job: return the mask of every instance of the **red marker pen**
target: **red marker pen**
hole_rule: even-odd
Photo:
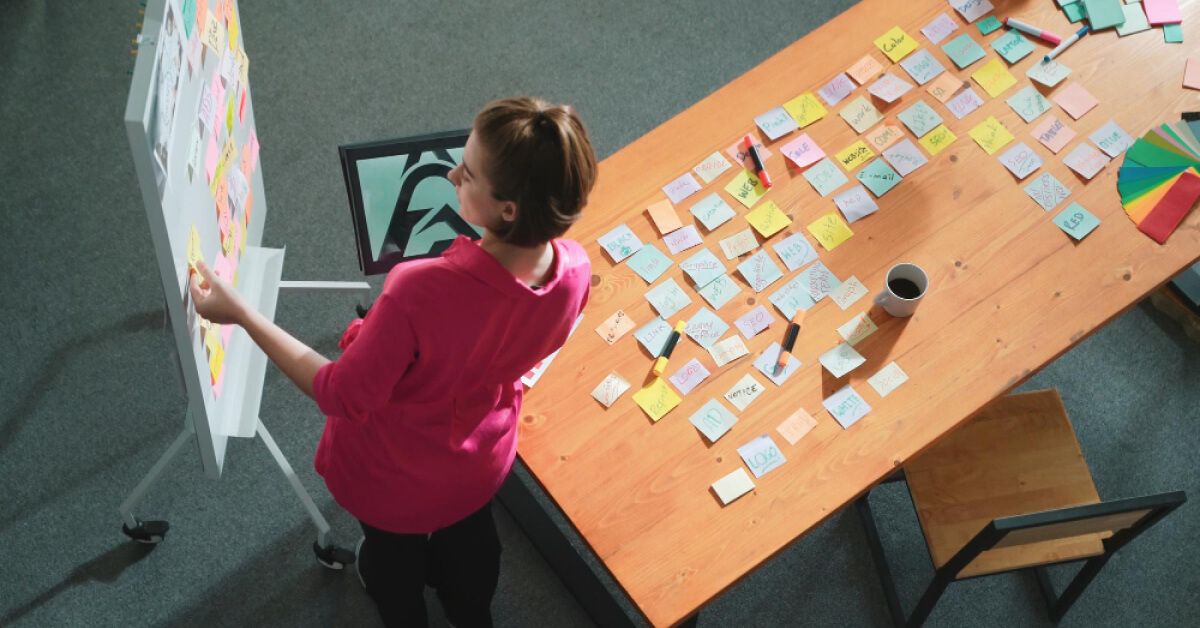
[[[743,140],[743,144],[746,150],[751,157],[756,170],[756,174],[764,188],[768,188],[772,187],[772,183],[751,136],[747,134]]]

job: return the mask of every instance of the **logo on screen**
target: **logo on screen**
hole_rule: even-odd
[[[442,149],[407,155],[401,175],[401,183],[385,242],[385,250],[400,252],[406,258],[436,256],[445,251],[459,234],[478,239],[479,231],[459,216],[454,185],[447,177],[457,163],[449,151]]]

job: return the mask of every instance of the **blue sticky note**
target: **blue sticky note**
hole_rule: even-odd
[[[646,244],[627,260],[626,264],[648,283],[652,283],[668,270],[673,262],[653,244]]]
[[[724,274],[713,280],[698,290],[698,293],[715,309],[719,309],[737,295],[741,290],[740,286],[727,275]]]
[[[715,192],[705,197],[691,207],[690,212],[704,225],[705,229],[711,232],[725,222],[733,218],[736,214],[733,209]]]
[[[840,286],[842,282],[819,260],[804,270],[798,277],[806,291],[813,301],[820,301],[836,288]]]
[[[994,50],[1010,64],[1014,64],[1035,50],[1034,45],[1019,32],[1015,30],[1009,30],[1005,34],[993,41],[991,45]]]
[[[671,325],[663,318],[657,317],[634,332],[635,337],[651,356],[656,357],[660,355],[673,329]]]
[[[898,184],[903,178],[882,159],[875,159],[860,170],[855,177],[877,197],[881,197]]]
[[[728,431],[737,422],[737,418],[715,399],[711,399],[702,406],[689,418],[689,422],[694,426],[711,442],[715,442]]]
[[[846,177],[838,167],[828,158],[824,158],[804,171],[803,176],[822,197],[827,196],[849,180]]]
[[[737,449],[739,454],[756,478],[760,478],[767,473],[777,468],[786,462],[786,458],[768,435],[764,434]]]
[[[943,122],[942,118],[927,104],[922,100],[917,102],[907,109],[896,115],[917,138],[923,137]]]
[[[689,317],[684,332],[703,348],[708,349],[728,331],[730,327],[724,320],[706,307],[701,307],[698,312]]]
[[[791,320],[801,310],[808,310],[816,304],[810,295],[806,276],[802,274],[794,278],[773,293],[768,296],[768,300],[773,304],[786,319]]]
[[[920,49],[899,62],[901,66],[918,85],[924,85],[944,72],[946,70],[927,49]]]
[[[1093,231],[1100,223],[1099,219],[1077,203],[1073,202],[1052,220],[1055,224],[1075,240],[1081,240]]]
[[[783,277],[783,273],[771,259],[765,250],[761,249],[736,267],[747,282],[756,293],[763,290],[775,281]]]
[[[985,35],[989,34],[1002,27],[1002,22],[994,15],[990,15],[976,23],[981,34]]]
[[[782,348],[778,342],[773,342],[759,357],[754,363],[755,367],[772,381],[777,386],[782,386],[791,375],[800,369],[802,362],[793,355],[789,355],[784,367],[776,374],[775,368]]]
[[[669,318],[676,313],[691,303],[690,299],[672,277],[646,292],[645,297],[663,318]]]
[[[986,52],[968,34],[963,33],[942,46],[943,52],[961,69],[966,67],[986,56]]]
[[[824,406],[843,428],[847,429],[869,412],[871,408],[867,402],[849,385],[847,385],[823,401]]]
[[[697,288],[701,288],[720,276],[725,274],[726,270],[724,263],[705,247],[701,249],[680,263],[681,269],[690,277]]]

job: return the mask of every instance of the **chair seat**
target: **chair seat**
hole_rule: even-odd
[[[1002,397],[987,405],[962,426],[904,465],[907,482],[934,566],[940,569],[976,534],[994,519],[1100,502],[1099,496],[1062,402],[1056,390],[1045,390]],[[1092,533],[993,549],[982,553],[956,575],[959,579],[1033,566],[1079,559],[1103,554],[1102,540],[1110,533]]]

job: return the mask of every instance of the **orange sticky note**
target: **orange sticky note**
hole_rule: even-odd
[[[864,135],[864,138],[868,145],[877,151],[881,151],[895,143],[904,136],[903,130],[899,126],[885,122]]]
[[[927,91],[941,103],[945,103],[964,87],[966,83],[950,72],[946,72],[941,74],[927,87]]]
[[[1200,59],[1196,58],[1188,58],[1186,62],[1183,85],[1187,88],[1200,90]]]
[[[658,231],[661,235],[665,235],[683,226],[674,207],[669,200],[661,200],[649,206],[646,210]]]
[[[862,85],[877,75],[883,70],[883,66],[872,56],[868,54],[863,57],[847,69],[847,73],[857,82]]]
[[[787,440],[790,445],[794,445],[817,425],[816,420],[807,412],[803,409],[799,409],[777,426],[777,431]]]
[[[1099,104],[1097,99],[1078,82],[1071,82],[1051,98],[1076,121]]]

